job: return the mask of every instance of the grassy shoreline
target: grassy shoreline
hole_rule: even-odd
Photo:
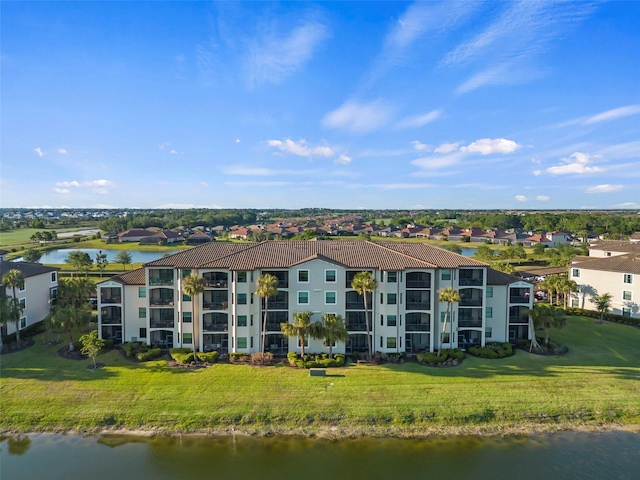
[[[640,432],[640,329],[614,324],[596,325],[591,318],[570,317],[568,326],[552,336],[571,348],[567,356],[541,357],[519,350],[512,358],[489,360],[470,357],[456,368],[432,368],[409,362],[401,365],[353,366],[330,370],[328,377],[309,377],[308,372],[283,365],[267,367],[221,364],[198,370],[175,369],[162,360],[134,364],[112,350],[97,359],[106,366],[95,372],[86,369],[89,361],[73,361],[59,357],[55,351],[65,343],[50,348],[36,336],[36,346],[0,357],[0,432],[124,432],[160,435],[192,433],[197,434],[297,435],[331,438],[370,436],[391,436],[405,438],[458,435],[467,436],[510,435],[571,430],[598,431],[616,429]]]

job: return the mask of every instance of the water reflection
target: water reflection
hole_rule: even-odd
[[[244,436],[212,437],[191,436],[149,437],[115,435],[87,436],[46,434],[4,437],[0,443],[0,462],[3,478],[85,478],[90,470],[92,479],[134,478],[139,479],[194,479],[250,476],[259,478],[294,479],[420,478],[431,477],[489,479],[493,480],[507,476],[522,479],[601,479],[606,478],[637,479],[640,471],[640,435],[620,432],[598,434],[572,433],[501,438],[449,438],[422,440],[370,439],[321,440],[288,437],[256,438]]]

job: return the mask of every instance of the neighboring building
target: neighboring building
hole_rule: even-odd
[[[212,236],[202,231],[197,231],[189,236],[187,239],[187,244],[193,245],[207,243],[213,240]]]
[[[349,333],[348,342],[336,345],[335,352],[365,352],[367,347],[364,299],[351,288],[353,277],[360,271],[371,271],[379,285],[368,302],[373,351],[414,353],[437,350],[447,304],[439,301],[439,291],[451,285],[462,297],[459,304],[455,304],[447,330],[454,335],[446,335],[444,348],[484,345],[488,341],[512,341],[529,338],[528,321],[523,315],[524,308],[532,308],[532,285],[515,277],[491,270],[485,263],[432,246],[419,243],[377,243],[362,241],[270,241],[258,243],[233,243],[213,242],[148,263],[142,268],[112,278],[98,284],[100,336],[118,341],[140,340],[167,348],[176,346],[191,347],[195,337],[200,350],[258,352],[260,348],[264,303],[255,293],[259,276],[268,273],[279,278],[278,295],[268,301],[268,322],[266,328],[266,350],[279,354],[300,350],[296,339],[284,337],[279,323],[290,322],[295,312],[312,311],[314,320],[319,320],[324,313],[338,314],[345,318]],[[207,282],[205,290],[198,300],[198,318],[194,320],[192,299],[182,294],[182,279],[195,272]],[[321,340],[310,340],[307,352],[328,352]]]
[[[174,231],[168,230],[164,230],[143,238],[138,242],[142,245],[157,244],[169,244],[178,242],[182,242],[184,240],[183,236],[178,233]]]
[[[640,232],[635,232],[630,236],[629,240],[631,243],[638,244],[640,243]]]
[[[628,254],[640,254],[640,244],[631,242],[611,241],[600,241],[589,245],[589,257],[598,257],[602,258],[618,256]]]
[[[597,258],[574,259],[574,263],[569,267],[569,279],[576,281],[579,287],[579,292],[571,295],[571,306],[592,310],[596,310],[596,306],[592,300],[593,296],[605,293],[612,294],[611,313],[638,318],[640,318],[639,304],[640,300],[640,254],[630,253]]]
[[[21,330],[44,320],[49,313],[51,304],[56,297],[58,285],[58,268],[48,267],[38,263],[26,262],[17,262],[1,260],[0,265],[0,276],[3,276],[12,269],[20,270],[24,279],[24,289],[15,291],[23,309],[23,314],[19,326]],[[15,323],[11,323],[2,327],[2,337],[15,333]],[[0,293],[13,298],[13,289],[8,287],[3,289]]]
[[[117,236],[119,242],[140,242],[143,238],[151,236],[157,232],[153,230],[139,228],[133,228],[120,233]]]
[[[0,250],[0,259],[1,261],[5,261],[6,259],[6,257],[9,252],[10,251],[4,250]]]

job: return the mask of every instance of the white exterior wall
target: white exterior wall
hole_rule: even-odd
[[[486,306],[492,309],[492,317],[487,319],[485,307],[485,342],[504,342],[508,341],[508,298],[509,290],[508,286],[500,285],[492,285],[493,295],[491,298],[486,298]],[[486,328],[491,328],[491,338],[486,337]]]
[[[27,320],[19,323],[20,330],[42,321],[46,318],[50,311],[50,299],[52,289],[57,289],[58,285],[58,271],[48,272],[39,275],[35,275],[24,278],[24,289],[21,291],[16,288],[16,295],[19,300],[24,299],[25,307],[21,317]],[[11,322],[6,325],[7,336],[16,332],[15,323]],[[7,297],[13,297],[13,289],[9,287],[5,289]]]
[[[590,310],[597,310],[596,304],[592,302],[593,295],[608,293],[612,294],[611,308],[610,313],[621,315],[623,314],[623,308],[629,308],[633,318],[640,318],[640,275],[631,275],[631,284],[624,283],[625,274],[620,272],[609,272],[597,270],[591,270],[574,266],[569,269],[570,279],[575,280],[581,290],[577,293],[572,293],[572,301],[578,300],[578,307]],[[623,291],[631,292],[631,299],[626,301],[623,297]]]
[[[123,289],[123,299],[124,303],[123,310],[123,341],[129,342],[133,339],[144,342],[149,340],[149,313],[148,299],[149,293],[147,287],[145,291],[146,294],[144,298],[139,297],[139,286],[135,285],[126,285]],[[146,307],[146,318],[139,318],[139,307]],[[140,338],[140,328],[147,328],[147,338]]]

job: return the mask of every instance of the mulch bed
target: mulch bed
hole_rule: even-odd
[[[66,359],[73,360],[87,360],[88,358],[80,353],[80,350],[76,349],[72,351],[69,351],[69,347],[67,343],[65,346],[57,350],[58,355]]]

